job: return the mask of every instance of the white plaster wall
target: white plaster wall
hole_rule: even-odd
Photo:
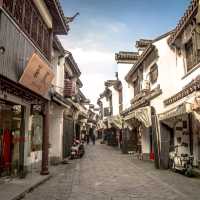
[[[142,152],[143,153],[150,153],[150,137],[149,132],[147,128],[142,128],[141,133],[142,133],[141,136]]]
[[[59,61],[59,65],[57,65],[56,79],[55,83],[56,81],[56,87],[57,85],[56,89],[56,93],[57,92],[61,95],[63,95],[64,81],[64,58],[60,58]]]
[[[62,148],[63,130],[63,116],[64,108],[55,104],[56,103],[52,103],[51,107],[52,110],[50,114],[50,127],[49,140],[51,148],[50,149],[50,157],[57,157],[61,159],[62,159]],[[53,108],[52,106],[53,104]]]
[[[177,138],[180,137],[181,139],[181,143],[183,142],[188,144],[188,147],[186,147],[182,146],[178,147],[178,155],[181,155],[182,153],[184,154],[188,154],[189,156],[190,152],[189,137],[189,133],[186,134],[188,135],[183,134],[183,130],[177,130],[176,131],[176,127],[182,127],[182,122],[182,120],[186,120],[184,121],[187,121],[187,129],[184,129],[184,131],[188,131],[186,132],[190,131],[188,129],[189,123],[188,125],[188,116],[185,115],[180,118],[182,119],[181,121],[178,121],[174,128],[174,132],[175,134],[174,139],[174,143],[175,147],[177,145],[181,145],[177,142]]]
[[[134,94],[133,87],[128,84],[125,79],[125,77],[130,70],[132,68],[133,64],[118,64],[118,75],[119,79],[122,83],[122,88],[123,88],[122,92],[123,98],[123,110],[128,108],[129,106],[130,108],[130,100],[133,98]]]
[[[51,61],[53,68],[52,69],[54,74],[54,78],[52,82],[52,85],[56,86],[57,82],[57,74],[58,62],[59,58],[58,60],[59,54],[59,52],[54,49],[53,48],[52,54],[52,58],[53,56],[52,61],[52,63]],[[56,90],[56,87],[55,88]]]
[[[162,94],[152,100],[151,101],[151,105],[155,107],[158,114],[166,111],[174,107],[176,105],[174,104],[165,107],[163,101],[177,93],[183,89],[185,85],[187,85],[193,79],[200,74],[200,68],[198,68],[191,73],[186,76],[185,66],[183,56],[179,56],[175,54],[177,53],[171,49],[167,43],[167,38],[169,37],[166,37],[154,43],[154,44],[158,50],[159,56],[159,57],[156,63],[157,63],[158,67],[158,78],[157,82],[153,85],[151,85],[151,89],[155,88],[159,83],[162,90]],[[149,72],[150,67],[147,68],[149,69],[145,69],[145,73]]]
[[[105,98],[107,97],[103,97],[101,100],[103,105],[103,112],[104,112],[104,108],[107,107],[111,106],[109,105],[109,101]],[[103,119],[107,118],[108,117],[104,117],[104,113],[103,114]]]
[[[115,90],[113,86],[109,88],[112,92],[112,100],[113,112],[113,116],[120,114],[119,113],[119,92],[116,90]]]

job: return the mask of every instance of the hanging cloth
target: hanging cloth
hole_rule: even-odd
[[[3,133],[3,151],[2,155],[3,165],[6,169],[9,169],[11,164],[11,149],[12,137],[10,131],[9,133],[9,129],[5,129]]]

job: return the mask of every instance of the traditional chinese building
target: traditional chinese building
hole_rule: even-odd
[[[2,144],[0,150],[0,171],[1,175],[19,175],[24,176],[27,171],[31,169],[33,164],[41,164],[41,174],[48,174],[49,123],[49,112],[50,98],[49,91],[52,81],[55,76],[52,66],[52,58],[53,40],[55,35],[67,34],[69,28],[65,21],[64,14],[58,1],[40,0],[41,1],[23,0],[12,1],[8,0],[1,0],[0,3],[0,143]]]
[[[160,142],[160,166],[167,169],[169,165],[169,158],[168,154],[172,147],[177,146],[178,155],[190,155],[194,156],[193,165],[199,167],[200,153],[200,147],[199,143],[200,139],[199,130],[199,83],[199,76],[200,72],[199,65],[200,34],[199,29],[199,17],[200,13],[199,8],[199,1],[193,0],[190,4],[184,15],[178,23],[174,31],[168,39],[168,44],[174,55],[169,59],[175,60],[168,67],[169,73],[162,76],[170,77],[168,85],[163,92],[164,99],[158,113]]]

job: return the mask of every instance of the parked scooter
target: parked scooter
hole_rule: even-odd
[[[170,161],[170,165],[171,169],[175,170],[175,171],[183,173],[187,176],[191,176],[192,175],[193,163],[194,157],[191,155],[181,153],[179,156],[178,149],[178,148],[186,145],[181,144],[183,145],[178,145],[174,146],[174,151],[171,151],[169,154]]]
[[[81,141],[80,145],[79,146],[79,157],[82,158],[85,153],[84,141]]]
[[[71,148],[71,153],[70,155],[71,159],[75,159],[80,158],[84,155],[85,152],[84,145],[83,141],[80,142],[79,140],[74,140],[73,144]]]

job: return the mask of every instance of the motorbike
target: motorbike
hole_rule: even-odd
[[[82,158],[85,153],[84,141],[81,141],[80,145],[79,146],[79,157]]]
[[[79,140],[75,140],[73,143],[73,144],[71,148],[70,158],[73,159],[81,158],[83,156],[85,152],[84,146],[84,142],[82,141],[80,142]]]
[[[193,155],[190,155],[186,153],[183,153],[179,154],[178,149],[180,147],[185,145],[176,145],[175,147],[174,145],[174,150],[169,153],[170,163],[170,168],[175,171],[183,173],[187,176],[192,176],[193,162],[194,158]]]

